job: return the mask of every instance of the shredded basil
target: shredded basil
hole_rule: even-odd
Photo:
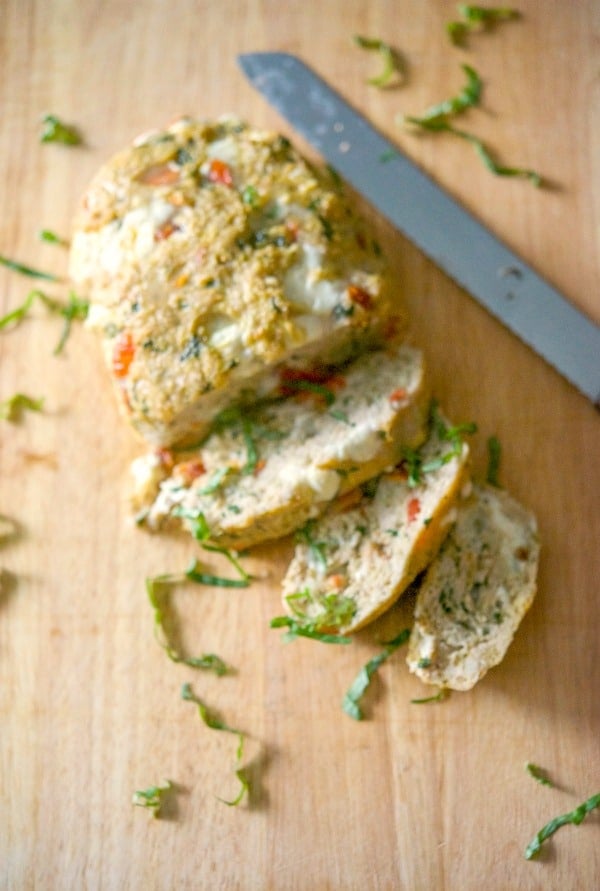
[[[370,684],[373,675],[395,650],[406,643],[410,636],[410,629],[404,629],[393,639],[385,644],[383,650],[367,662],[361,669],[343,698],[342,705],[343,711],[355,720],[362,720],[364,716],[359,703]]]
[[[162,805],[167,794],[174,788],[172,782],[168,780],[161,785],[152,786],[144,790],[138,790],[133,793],[132,802],[133,805],[145,808],[151,810],[154,817],[159,818]]]
[[[199,657],[187,657],[182,655],[172,646],[167,637],[165,612],[166,602],[166,592],[170,585],[183,581],[184,577],[175,575],[163,575],[146,579],[146,591],[154,613],[154,630],[155,638],[170,660],[176,663],[180,663],[190,667],[214,672],[218,676],[222,676],[227,673],[228,667],[220,657],[214,654],[205,654]]]
[[[12,422],[19,420],[25,410],[41,412],[42,411],[44,400],[43,398],[36,399],[22,393],[16,393],[11,397],[0,402],[0,419]]]
[[[551,787],[556,786],[549,778],[546,771],[542,768],[528,761],[525,766],[527,773],[540,784]]]
[[[381,88],[389,87],[396,79],[404,73],[404,63],[399,53],[387,43],[380,39],[354,35],[353,40],[358,47],[371,51],[375,51],[380,54],[382,61],[382,69],[381,73],[368,79],[367,83],[373,86]]]
[[[48,229],[42,229],[39,234],[42,241],[47,242],[45,243],[53,244],[65,247],[68,246],[68,241],[57,234],[53,231]]]
[[[565,825],[570,824],[577,825],[581,824],[585,817],[595,809],[600,807],[600,792],[589,798],[573,810],[557,817],[551,820],[535,835],[534,839],[530,842],[525,851],[525,859],[530,860],[537,856],[543,844],[560,828]]]
[[[206,705],[194,694],[189,683],[184,683],[181,689],[181,696],[184,701],[196,703],[201,720],[210,729],[231,733],[238,737],[238,745],[236,751],[236,764],[239,765],[243,758],[245,737],[242,732],[228,725],[210,711]],[[233,800],[218,799],[230,806],[237,806],[242,800],[245,794],[249,793],[250,783],[243,769],[236,767],[235,774],[240,783],[240,791]]]
[[[65,306],[61,306],[58,310],[65,320],[62,334],[57,345],[54,350],[55,355],[60,354],[70,334],[72,322],[76,320],[84,321],[87,317],[89,309],[89,301],[80,299],[72,291],[69,295],[69,301]]]
[[[461,66],[467,77],[467,83],[459,94],[431,107],[418,117],[407,116],[405,120],[427,129],[438,129],[440,124],[447,122],[448,118],[461,113],[468,108],[479,104],[482,88],[482,82],[477,72],[470,66],[465,64]]]
[[[314,528],[317,522],[313,519],[309,519],[305,525],[296,531],[295,536],[296,542],[305,544],[308,547],[310,555],[313,561],[322,568],[326,570],[327,564],[326,549],[328,545],[328,541],[320,541],[315,539],[314,534]]]
[[[230,579],[204,572],[200,569],[198,561],[194,560],[185,572],[185,576],[191,581],[208,586],[234,588],[245,588],[249,586],[250,582],[248,575],[239,579]]]
[[[412,704],[424,704],[438,702],[442,701],[449,697],[450,693],[448,689],[442,687],[437,694],[428,697],[412,699],[410,700]]]
[[[284,641],[289,642],[299,637],[303,637],[324,643],[337,644],[351,644],[351,638],[337,634],[330,634],[316,630],[312,623],[304,622],[300,621],[289,616],[280,616],[272,619],[270,623],[271,628],[287,627],[289,629],[284,636]]]
[[[499,439],[495,436],[490,436],[487,441],[488,455],[488,462],[486,480],[489,484],[496,487],[500,487],[499,478],[499,471],[501,456],[501,445]]]
[[[462,45],[468,33],[479,27],[491,27],[503,21],[513,20],[519,18],[520,14],[516,9],[505,7],[497,7],[493,8],[462,4],[458,6],[458,11],[463,20],[449,22],[446,26],[447,34],[454,45]]]
[[[0,265],[19,273],[28,277],[40,279],[55,282],[60,280],[60,278],[53,274],[42,271],[4,256],[0,254]]]
[[[49,310],[62,316],[65,320],[62,334],[54,350],[55,355],[59,354],[62,350],[70,333],[72,321],[86,319],[90,303],[77,297],[72,291],[69,295],[69,300],[66,305],[37,290],[33,290],[27,296],[23,304],[0,319],[0,330],[12,323],[18,324],[27,314],[37,299]]]
[[[55,142],[74,146],[82,143],[82,138],[77,126],[63,123],[56,115],[50,114],[46,114],[42,119],[43,128],[40,138],[41,143]]]
[[[285,599],[293,615],[277,617],[271,620],[270,627],[274,628],[287,627],[288,630],[283,639],[288,642],[298,637],[305,637],[326,643],[347,644],[351,642],[351,638],[330,632],[334,629],[342,627],[351,621],[356,611],[356,604],[352,599],[334,593],[314,595],[308,588],[289,595]],[[313,607],[319,610],[313,615],[309,614]]]
[[[336,397],[332,390],[322,384],[300,379],[298,380],[286,381],[284,385],[285,390],[289,389],[297,391],[307,391],[315,394],[323,398],[327,406],[331,406],[335,401]]]

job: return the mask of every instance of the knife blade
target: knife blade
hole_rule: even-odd
[[[383,136],[337,92],[296,56],[280,52],[259,52],[240,55],[237,60],[249,81],[284,118],[361,194],[417,247],[584,394],[600,408],[600,329],[430,178],[395,145]]]

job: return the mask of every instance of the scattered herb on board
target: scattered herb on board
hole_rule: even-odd
[[[469,132],[458,129],[446,123],[442,122],[441,126],[435,128],[452,134],[460,138],[469,142],[474,148],[486,168],[494,174],[498,176],[524,178],[528,180],[536,187],[540,187],[543,183],[542,177],[536,172],[531,169],[501,165],[494,158],[482,140]]]
[[[218,799],[229,806],[236,806],[241,803],[245,794],[249,793],[249,782],[243,769],[239,767],[243,757],[245,737],[242,732],[229,726],[213,714],[208,708],[193,692],[189,683],[184,683],[181,689],[181,696],[183,700],[192,702],[197,705],[200,717],[204,724],[210,729],[231,733],[238,737],[238,745],[236,751],[236,767],[235,774],[240,784],[240,789],[236,797],[230,800],[220,798]]]
[[[429,108],[419,116],[405,116],[404,120],[426,129],[436,129],[440,123],[447,122],[448,118],[460,114],[469,108],[479,104],[482,88],[482,82],[478,74],[471,66],[464,64],[462,68],[467,77],[467,82],[459,94]]]
[[[471,133],[455,127],[449,119],[461,113],[468,108],[478,105],[481,93],[482,83],[476,71],[468,65],[462,65],[463,69],[467,76],[467,83],[463,89],[458,95],[428,109],[421,116],[400,116],[400,122],[407,122],[429,132],[445,132],[469,142],[473,147],[484,165],[492,173],[499,176],[527,178],[536,187],[542,186],[542,177],[534,171],[526,168],[507,166],[499,164],[481,139]]]
[[[315,596],[307,589],[285,597],[293,615],[280,616],[271,619],[270,628],[286,627],[288,630],[283,639],[288,642],[302,636],[325,643],[338,644],[350,644],[352,638],[331,632],[335,629],[343,626],[351,620],[356,610],[356,606],[353,600],[334,593]],[[308,612],[313,608],[317,608],[315,615]]]
[[[499,440],[496,436],[492,436],[487,439],[488,459],[488,463],[486,477],[486,482],[496,487],[500,487],[499,478],[499,472],[501,456],[501,445]]]
[[[25,276],[32,278],[42,279],[48,281],[55,282],[60,280],[59,277],[53,274],[42,271],[30,266],[14,260],[0,254],[0,265]],[[34,293],[39,294],[39,292],[31,292]]]
[[[24,411],[34,411],[38,412],[42,411],[44,399],[40,398],[36,399],[22,393],[16,393],[11,397],[0,402],[0,419],[14,422],[20,419]]]
[[[166,630],[166,619],[165,615],[167,604],[167,591],[172,584],[182,581],[182,577],[173,575],[164,575],[146,579],[146,589],[148,597],[154,612],[154,633],[157,641],[171,661],[195,668],[211,671],[218,676],[222,676],[227,673],[227,667],[224,661],[218,656],[214,654],[205,654],[199,657],[186,657],[179,653],[169,642]]]
[[[484,7],[476,5],[462,5],[458,6],[458,14],[462,17],[462,21],[452,21],[446,24],[446,32],[454,45],[463,45],[468,34],[475,29],[488,28],[502,22],[519,18],[520,14],[518,10],[506,7]]]
[[[589,798],[573,810],[557,817],[551,820],[537,832],[534,838],[527,847],[524,855],[527,860],[535,858],[541,850],[543,844],[559,829],[563,826],[570,824],[577,825],[581,824],[585,817],[595,809],[600,807],[600,792]]]
[[[450,691],[445,688],[441,688],[437,694],[428,697],[411,699],[410,702],[413,704],[426,704],[431,703],[440,702],[444,700],[449,697]]]
[[[67,247],[69,243],[66,239],[63,238],[53,231],[48,229],[41,229],[39,235],[41,240],[47,243],[62,246]]]
[[[159,818],[162,805],[166,796],[173,788],[172,782],[167,780],[163,784],[155,786],[151,786],[144,790],[134,791],[132,799],[132,804],[136,806],[143,807],[151,811],[154,818]]]
[[[527,773],[540,784],[551,787],[555,786],[548,776],[546,771],[542,768],[528,761],[525,766]]]
[[[375,51],[380,54],[382,62],[382,69],[380,74],[367,79],[367,83],[373,86],[381,88],[388,87],[396,82],[397,78],[402,76],[404,67],[403,62],[398,52],[387,43],[380,39],[376,38],[370,38],[354,34],[353,41],[357,47],[371,51]]]
[[[243,577],[236,579],[227,578],[211,574],[203,571],[200,566],[197,560],[194,560],[185,572],[185,576],[191,581],[208,586],[234,588],[245,588],[249,586],[250,580],[248,576],[244,573]]]
[[[40,142],[45,143],[54,142],[72,146],[82,144],[82,139],[81,134],[76,126],[64,123],[56,115],[50,114],[46,114],[42,119],[42,132],[40,136]]]
[[[84,320],[87,316],[90,303],[77,297],[72,291],[69,295],[69,299],[66,305],[38,290],[32,290],[21,305],[0,319],[0,329],[4,328],[13,323],[18,324],[28,313],[37,300],[52,312],[62,316],[65,321],[61,336],[53,352],[56,356],[62,351],[70,333],[73,320]]]
[[[190,580],[200,583],[226,587],[247,587],[250,583],[251,577],[242,567],[235,553],[224,547],[214,544],[209,541],[211,533],[210,528],[203,513],[198,511],[188,510],[180,507],[173,510],[174,515],[179,516],[189,521],[191,534],[200,544],[203,550],[213,553],[217,553],[226,558],[239,574],[241,580],[231,580],[209,575],[201,572],[195,560],[185,573]]]
[[[342,703],[342,710],[355,720],[362,720],[364,716],[359,703],[370,684],[373,675],[395,650],[406,643],[410,635],[410,629],[404,629],[400,634],[384,645],[384,649],[365,664],[360,670],[344,697]]]

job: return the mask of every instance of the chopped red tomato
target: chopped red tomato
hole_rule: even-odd
[[[405,388],[398,388],[391,393],[388,400],[392,403],[399,403],[404,402],[407,398],[407,392]]]
[[[135,347],[131,333],[124,331],[118,337],[113,348],[112,363],[112,369],[115,376],[119,378],[125,377],[128,373],[130,366],[135,354]]]
[[[179,181],[180,176],[180,172],[166,164],[157,164],[148,168],[139,175],[138,179],[141,183],[154,186],[169,185],[173,184]]]
[[[206,470],[201,460],[197,459],[191,459],[191,460],[177,464],[173,470],[173,475],[182,481],[184,485],[189,486],[196,479],[206,473]]]
[[[169,449],[165,448],[160,448],[156,451],[156,455],[162,466],[166,468],[167,470],[171,470],[174,464],[174,458],[173,454]]]
[[[333,574],[329,576],[328,575],[327,580],[328,586],[336,590],[342,589],[346,584],[346,577],[340,574]]]
[[[233,186],[233,176],[230,167],[224,162],[219,159],[213,158],[210,163],[208,173],[208,178],[211,182],[218,183],[228,186]]]
[[[348,285],[348,296],[351,302],[356,304],[367,310],[371,308],[373,303],[373,300],[370,294],[364,289],[356,285]]]
[[[386,320],[383,331],[383,336],[386,341],[394,340],[403,328],[403,320],[402,316],[397,315],[395,316],[391,316]]]
[[[421,508],[421,504],[419,499],[413,496],[408,503],[407,508],[407,516],[408,522],[413,522],[417,517],[420,512]]]
[[[179,231],[179,227],[170,220],[168,220],[160,226],[154,233],[154,241],[159,242],[168,239],[174,232]]]

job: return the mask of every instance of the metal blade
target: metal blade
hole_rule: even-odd
[[[450,276],[596,404],[600,406],[600,328],[580,312],[408,159],[396,146],[381,135],[337,93],[299,59],[287,53],[256,53],[239,56],[239,63],[252,84],[283,117],[359,192],[363,195],[394,225]]]

